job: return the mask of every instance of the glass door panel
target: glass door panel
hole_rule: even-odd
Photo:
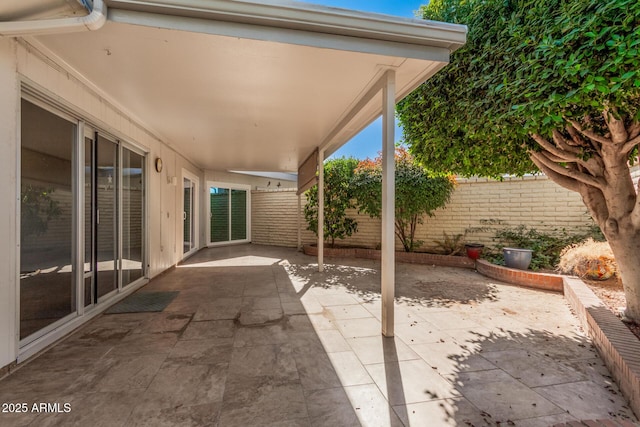
[[[192,189],[193,183],[188,178],[184,178],[183,181],[183,253],[185,254],[191,251],[194,239],[193,238],[193,193]]]
[[[76,311],[76,286],[72,259],[73,231],[73,152],[76,139],[77,125],[23,99],[21,105],[20,250],[20,340],[28,337]]]
[[[242,186],[227,185],[219,183],[210,183],[209,189],[210,199],[210,238],[209,243],[213,244],[229,242],[236,242],[249,241],[249,217],[248,212],[250,201],[250,194],[248,189],[241,188]]]
[[[96,161],[97,165],[96,200],[96,259],[97,263],[96,274],[97,297],[98,299],[117,289],[117,222],[117,189],[118,185],[117,144],[99,135],[97,139],[97,152]]]
[[[232,189],[231,192],[231,240],[245,240],[247,237],[247,191]]]
[[[122,264],[122,280],[123,286],[130,284],[144,275],[143,261],[144,221],[144,204],[145,196],[144,173],[144,157],[123,147],[122,164]]]
[[[229,189],[226,188],[210,187],[210,240],[212,243],[229,241],[229,208],[230,204],[229,199]]]
[[[83,260],[84,266],[84,303],[85,307],[90,305],[94,302],[95,298],[93,290],[93,239],[94,217],[93,213],[94,187],[94,143],[93,138],[85,137],[84,157],[84,205],[83,209],[84,213],[84,256]]]

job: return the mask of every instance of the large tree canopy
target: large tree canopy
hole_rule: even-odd
[[[421,9],[425,18],[465,24],[469,26],[468,43],[452,55],[452,63],[400,103],[398,111],[406,142],[417,159],[431,168],[466,175],[499,176],[504,173],[522,174],[539,169],[555,182],[580,194],[585,204],[609,241],[618,262],[627,300],[627,317],[640,322],[640,203],[630,175],[629,162],[636,158],[640,132],[640,2],[633,0],[599,1],[595,0],[434,0]]]

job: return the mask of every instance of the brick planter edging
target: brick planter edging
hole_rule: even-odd
[[[395,260],[399,262],[436,265],[474,269],[475,265],[473,260],[464,256],[452,256],[411,252],[395,252]],[[330,248],[324,247],[324,255],[327,257],[352,257],[368,259],[381,259],[381,251],[376,249],[354,248]],[[317,246],[303,245],[303,251],[306,255],[317,256],[318,252]]]
[[[565,298],[576,313],[583,327],[587,332],[623,394],[627,399],[635,415],[640,417],[640,341],[602,302],[579,278],[564,277],[564,292]]]
[[[531,288],[553,291],[558,292],[563,292],[563,276],[559,275],[521,270],[509,268],[493,264],[485,260],[480,259],[476,261],[476,268],[479,273],[492,278],[509,283]]]

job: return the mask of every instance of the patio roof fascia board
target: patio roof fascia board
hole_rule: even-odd
[[[356,115],[373,102],[375,97],[381,93],[386,83],[386,71],[392,68],[381,69],[381,71],[374,80],[374,84],[344,113],[330,133],[325,138],[319,146],[325,152],[325,158],[327,158],[340,148],[353,137],[382,115],[382,111],[375,110],[366,117],[358,127],[351,129],[346,133],[342,135],[339,134],[355,119]],[[423,73],[419,75],[400,89],[396,87],[395,96],[396,103],[405,97],[421,83],[427,80],[438,71],[448,64],[448,62],[435,63]]]
[[[317,33],[323,33],[369,39],[427,46],[447,47],[451,52],[462,46],[466,41],[467,27],[463,25],[416,19],[411,19],[373,13],[334,8],[324,6],[294,2],[281,2],[265,1],[258,3],[246,1],[211,0],[109,0],[109,4],[112,9],[135,11],[186,17],[248,24],[274,28],[292,29]]]
[[[200,18],[167,15],[163,14],[116,9],[109,9],[109,20],[116,23],[135,25],[229,37],[297,45],[319,48],[330,49],[405,58],[443,62],[448,62],[450,53],[450,47],[428,46],[395,42],[324,33],[320,33],[301,30],[224,21],[216,21]]]

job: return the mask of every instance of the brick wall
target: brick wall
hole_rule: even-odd
[[[426,218],[424,224],[418,228],[419,239],[423,240],[426,246],[433,246],[433,240],[443,240],[443,231],[450,235],[462,233],[468,228],[489,227],[487,231],[468,234],[464,240],[490,244],[497,228],[514,227],[522,224],[543,231],[549,231],[555,228],[571,230],[587,229],[593,222],[579,194],[565,189],[543,176],[533,176],[521,178],[508,178],[503,181],[497,181],[485,179],[460,179],[451,200],[444,209],[437,210],[434,217]],[[481,220],[498,220],[500,224],[486,226]]]
[[[443,231],[451,236],[464,233],[467,228],[484,226],[481,220],[498,220],[502,224],[489,226],[490,230],[467,235],[464,240],[489,244],[496,228],[513,227],[522,224],[541,230],[549,230],[555,228],[573,230],[585,229],[593,223],[579,195],[559,186],[543,176],[519,178],[508,178],[503,181],[483,179],[459,179],[457,187],[446,207],[435,212],[434,216],[426,219],[417,229],[417,239],[424,241],[424,247],[435,247],[434,240],[443,240]],[[296,215],[297,209],[297,197],[294,190],[282,191],[252,191],[252,239],[253,243],[296,246],[297,240]],[[380,242],[380,221],[350,210],[351,215],[358,221],[358,232],[341,243],[375,248]],[[306,229],[306,223],[302,216],[302,243],[315,242],[315,236]],[[400,243],[396,242],[397,249],[402,249]]]
[[[298,228],[297,223],[298,200],[295,189],[287,189],[283,190],[252,190],[251,213],[252,234],[251,238],[253,243],[281,246],[296,247],[297,243]],[[307,224],[301,212],[300,217],[300,227],[302,231],[302,242],[307,243],[315,241],[315,235],[306,229]],[[301,202],[305,202],[304,195]]]

